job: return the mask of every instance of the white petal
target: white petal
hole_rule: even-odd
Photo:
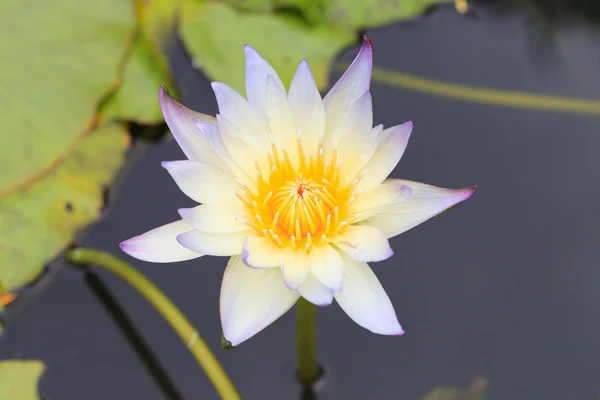
[[[180,234],[192,230],[192,227],[182,220],[179,220],[154,229],[125,241],[120,244],[120,248],[127,254],[140,260],[159,263],[175,262],[188,260],[200,257],[202,255],[192,251],[182,246],[177,242],[176,237]]]
[[[350,225],[344,229],[344,231],[333,239],[334,244],[343,250],[355,260],[364,262],[377,261],[382,261],[392,256],[393,252],[385,235],[378,229],[372,226],[362,225]]]
[[[178,210],[181,217],[191,226],[196,230],[219,233],[236,232],[248,230],[250,228],[244,223],[236,220],[236,212],[243,212],[243,206],[238,210],[232,205],[210,204],[202,204],[193,208],[183,208]]]
[[[246,45],[244,48],[245,52],[246,66],[245,78],[246,86],[246,95],[248,102],[258,109],[263,110],[265,109],[267,76],[271,76],[278,87],[285,91],[284,87],[276,72],[269,63],[265,60],[250,46]]]
[[[235,125],[230,121],[221,115],[217,115],[218,124],[222,139],[227,151],[235,162],[244,171],[255,171],[255,160],[262,151],[252,145],[247,141],[248,137]]]
[[[390,335],[402,335],[404,332],[399,323],[392,303],[372,270],[366,263],[358,262],[345,258],[343,291],[334,293],[335,299],[348,316],[361,326],[377,334]]]
[[[343,262],[342,258],[338,252],[328,244],[324,244],[320,246],[314,246],[310,249],[308,262],[310,266],[310,271],[318,280],[331,289],[337,291],[342,291],[343,271]]]
[[[284,285],[281,271],[277,268],[269,269],[252,269],[243,264],[239,256],[231,257],[225,271],[221,288],[220,303],[220,315],[224,336],[235,347],[262,330],[273,322],[291,308],[296,302],[300,296],[297,292],[290,290]]]
[[[285,285],[292,290],[297,290],[304,281],[309,271],[307,251],[292,249],[291,248],[284,251],[282,261],[281,268],[283,273]]]
[[[215,93],[219,109],[219,114],[231,122],[240,130],[244,137],[244,141],[256,149],[267,149],[270,144],[268,133],[269,133],[269,127],[266,118],[263,113],[248,103],[246,99],[229,86],[219,82],[213,82],[211,85]]]
[[[197,127],[204,137],[214,152],[222,162],[222,169],[230,175],[240,179],[247,185],[251,185],[256,181],[248,175],[233,158],[227,149],[224,143],[218,126],[216,125],[205,123],[198,123]]]
[[[401,125],[388,128],[381,133],[381,139],[377,148],[363,169],[367,171],[361,181],[360,187],[365,191],[377,186],[384,181],[398,163],[406,148],[413,126],[410,121]]]
[[[373,126],[372,99],[369,91],[366,91],[350,105],[327,140],[328,144],[332,145],[339,141],[339,151],[340,159],[346,159],[349,155],[354,153],[354,148],[366,145],[376,148],[378,141],[375,141],[375,145],[371,144],[373,138],[369,133]],[[360,146],[356,146],[350,143],[354,141],[361,141]]]
[[[162,162],[162,165],[171,175],[180,189],[190,198],[200,203],[236,203],[236,198],[234,194],[240,187],[239,183],[229,176],[222,170],[212,164],[208,164],[196,161],[172,161],[170,162]]]
[[[399,203],[409,198],[411,194],[411,188],[395,181],[384,182],[384,183],[365,193],[360,194],[357,199],[352,205],[351,213],[360,215],[353,221],[361,221],[381,212],[382,207],[386,205]]]
[[[357,56],[346,72],[332,88],[323,100],[326,113],[326,132],[332,132],[349,106],[369,89],[370,85],[372,66],[372,49],[370,41],[366,37]]]
[[[194,230],[176,236],[178,242],[183,246],[193,251],[208,255],[219,256],[227,256],[238,255],[242,252],[242,248],[244,240],[247,236],[254,234],[254,230],[248,230],[240,232],[220,233],[216,233]]]
[[[405,185],[411,188],[411,195],[406,201],[396,204],[385,206],[381,209],[381,213],[374,216],[362,222],[362,223],[377,227],[389,238],[398,235],[454,206],[459,203],[468,199],[475,192],[476,187],[465,188],[461,189],[449,189],[441,188],[421,183],[404,180],[396,179],[390,181]]]
[[[339,159],[343,160],[343,164],[341,185],[349,185],[361,173],[365,172],[365,166],[372,158],[381,141],[385,138],[383,134],[383,125],[378,125],[370,130],[368,133],[345,138],[341,141],[338,149]]]
[[[305,152],[312,154],[317,151],[319,140],[325,129],[325,114],[324,105],[309,66],[305,59],[299,65],[290,86],[288,97],[289,104],[292,112],[295,126],[299,132],[303,147]]]
[[[322,283],[311,273],[309,273],[303,283],[299,286],[298,292],[306,299],[312,303],[319,306],[326,306],[332,304],[334,291]]]
[[[297,145],[297,133],[293,123],[293,119],[292,115],[285,91],[277,84],[273,77],[267,76],[266,91],[266,114],[269,120],[271,132],[277,146],[281,149],[286,149],[294,166],[296,166],[298,158]]]
[[[216,124],[216,118],[190,110],[179,103],[168,94],[165,89],[161,86],[159,90],[159,102],[166,122],[174,137],[185,154],[189,159],[218,164],[219,160],[210,147],[202,135],[196,130],[196,124],[202,122],[212,124]]]
[[[242,259],[245,264],[253,268],[269,268],[280,267],[282,262],[283,250],[278,246],[269,238],[262,236],[249,236],[244,240],[242,255]]]

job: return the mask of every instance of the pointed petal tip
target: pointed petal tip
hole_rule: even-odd
[[[119,244],[120,249],[124,252],[128,254],[129,246],[129,242],[131,239],[123,241]]]
[[[372,42],[370,38],[366,34],[362,36],[363,42],[363,46],[365,46],[367,45],[372,48]]]
[[[162,161],[161,164],[161,166],[165,169],[169,170],[173,165],[174,161]]]

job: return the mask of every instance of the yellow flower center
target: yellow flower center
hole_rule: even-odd
[[[264,175],[256,161],[257,174],[257,193],[253,193],[246,187],[238,192],[236,196],[245,204],[244,222],[261,234],[271,238],[278,246],[298,248],[308,250],[312,245],[326,242],[327,238],[336,235],[355,219],[349,209],[358,194],[356,187],[361,177],[356,179],[350,184],[342,187],[340,174],[341,164],[337,159],[337,150],[334,150],[330,159],[326,162],[322,145],[318,147],[316,154],[307,156],[303,153],[302,142],[298,139],[298,165],[295,169],[286,150],[281,151],[273,144],[268,157],[270,172]]]

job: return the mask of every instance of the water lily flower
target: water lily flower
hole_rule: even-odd
[[[476,188],[452,190],[400,179],[386,179],[403,154],[413,127],[411,122],[384,129],[382,125],[373,126],[371,93],[372,45],[366,37],[356,59],[323,99],[320,95],[307,62],[301,61],[287,91],[274,69],[250,46],[245,46],[246,68],[246,98],[223,83],[212,83],[220,111],[216,118],[195,112],[179,104],[162,87],[158,95],[166,122],[188,160],[163,162],[163,166],[171,175],[181,190],[200,205],[179,210],[181,219],[120,243],[124,252],[141,260],[160,263],[189,260],[206,255],[230,257],[223,277],[220,300],[220,315],[225,338],[235,346],[259,332],[291,308],[301,296],[319,306],[330,305],[334,299],[357,324],[377,334],[400,335],[404,333],[391,302],[379,281],[367,263],[384,260],[393,255],[388,239],[406,231],[470,197]]]

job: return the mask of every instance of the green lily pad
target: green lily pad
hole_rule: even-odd
[[[375,27],[403,20],[411,19],[421,15],[433,6],[443,3],[451,3],[455,0],[414,0],[388,1],[372,0],[368,1],[360,0],[321,0],[317,1],[297,0],[281,0],[289,5],[293,5],[301,9],[309,20],[314,23],[332,25],[348,29],[360,29],[368,27]]]
[[[211,3],[189,2],[184,4],[179,27],[180,33],[186,47],[199,67],[213,80],[224,82],[242,93],[245,93],[244,74],[244,58],[243,45],[249,44],[271,63],[280,76],[284,84],[289,84],[300,61],[304,58],[308,60],[318,86],[323,89],[327,86],[331,63],[339,51],[354,41],[355,37],[352,33],[332,27],[322,26],[309,26],[300,20],[287,15],[269,14],[241,13],[223,3]]]
[[[0,199],[0,282],[8,292],[29,283],[38,276],[46,262],[54,257],[72,241],[75,232],[98,218],[102,207],[103,188],[111,182],[124,159],[124,154],[129,142],[129,136],[122,124],[111,124],[93,131],[79,142],[66,160],[50,172],[42,179],[19,191]]]
[[[422,398],[422,400],[485,400],[485,394],[488,384],[488,380],[482,377],[476,377],[467,388],[460,388],[442,387],[431,390],[427,395]]]
[[[172,87],[170,71],[163,66],[148,38],[140,32],[137,36],[126,65],[123,72],[121,84],[116,91],[103,106],[101,112],[101,119],[117,119],[137,122],[143,124],[154,124],[164,121],[158,99],[158,89],[161,84]]]
[[[118,67],[134,25],[134,18],[131,3],[125,0],[84,1],[76,0],[2,0],[0,4],[0,52],[2,59],[0,66],[0,86],[6,95],[2,104],[2,118],[3,144],[0,148],[0,198],[17,191],[49,171],[69,152],[69,147],[92,125],[99,100],[109,92],[114,84]]]
[[[40,361],[6,360],[8,361],[0,361],[0,399],[21,400],[40,400],[38,393],[38,382],[44,370],[44,364]]]

